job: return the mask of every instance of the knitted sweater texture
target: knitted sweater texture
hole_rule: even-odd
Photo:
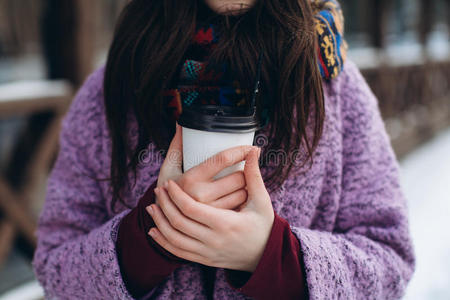
[[[414,269],[415,259],[409,232],[406,202],[399,183],[398,163],[391,147],[378,107],[377,100],[354,64],[347,60],[341,75],[329,82],[324,82],[326,116],[323,135],[318,146],[313,165],[305,174],[292,173],[281,188],[270,193],[274,210],[287,221],[299,241],[303,257],[310,299],[396,299],[401,297]],[[106,124],[102,87],[104,68],[91,75],[78,92],[63,122],[60,138],[60,150],[48,182],[47,196],[38,224],[38,245],[32,261],[35,273],[48,299],[133,299],[124,284],[119,267],[115,246],[120,220],[131,210],[117,202],[120,213],[114,213],[109,209],[112,196],[110,181],[98,181],[94,178],[107,178],[109,174],[111,142]],[[165,281],[149,292],[144,299],[206,299],[200,264],[188,263],[175,270]],[[133,207],[147,189],[157,178],[163,159],[153,144],[149,144],[143,163],[138,166],[136,184],[127,187],[125,201]],[[249,299],[227,285],[223,269],[217,269],[213,294],[215,299]],[[132,119],[129,132],[133,143],[138,135],[136,124]],[[263,168],[263,176],[269,171]]]

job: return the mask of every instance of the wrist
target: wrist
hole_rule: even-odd
[[[273,209],[272,209],[268,224],[270,224],[265,231],[263,241],[256,254],[253,259],[249,262],[250,263],[241,270],[253,273],[257,267],[267,247],[270,238],[273,231],[275,219],[275,215]]]

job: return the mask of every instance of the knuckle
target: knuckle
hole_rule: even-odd
[[[158,199],[158,202],[159,208],[161,211],[161,212],[165,214],[167,206],[167,203],[165,199]]]
[[[246,201],[248,197],[248,194],[246,190],[244,189],[242,189],[238,191],[238,195],[237,198],[242,201]]]
[[[176,248],[180,248],[184,245],[183,244],[180,240],[181,239],[174,238],[172,243],[174,247],[175,246]]]
[[[202,210],[199,211],[198,209],[195,213],[196,217],[203,219],[209,219],[209,217],[207,213],[206,213]],[[213,221],[215,220],[210,220]]]
[[[190,190],[189,193],[191,196],[193,198],[198,201],[203,202],[201,201],[204,197],[202,190],[197,188],[194,188]]]
[[[228,221],[227,220],[223,222],[222,221],[219,225],[218,223],[217,226],[218,231],[222,233],[227,232],[227,231],[229,227]]]
[[[222,227],[221,225],[221,230],[222,230],[227,233],[235,232],[237,227],[234,221],[232,220],[228,220],[227,222],[223,222]]]
[[[202,196],[201,197],[195,198],[198,202],[206,204],[207,202],[208,204],[208,199],[206,197]]]
[[[244,194],[244,193],[239,192],[239,193],[235,195],[232,199],[231,201],[230,199],[229,209],[234,209],[246,202],[247,198]]]
[[[190,175],[186,173],[185,175],[180,178],[179,182],[179,186],[184,189],[187,188],[189,188],[193,183],[194,182],[192,176],[188,176]]]
[[[208,203],[211,197],[210,196],[208,192],[204,190],[199,190],[201,191],[198,191],[196,196],[194,197],[193,198],[197,200],[199,202],[204,203]]]
[[[189,204],[185,204],[182,208],[183,213],[185,213],[188,217],[193,215],[195,211],[194,207],[192,206],[194,205]]]
[[[168,234],[166,237],[166,238],[170,244],[178,248],[180,248],[180,243],[179,239],[178,239],[172,234]]]
[[[228,151],[222,151],[218,156],[218,161],[217,163],[225,165],[227,165],[231,164],[232,160],[232,154]]]
[[[221,229],[224,232],[230,233],[228,232],[230,232],[232,228],[231,223],[230,225],[227,221],[225,224],[222,224]]]
[[[183,221],[179,218],[173,218],[169,220],[171,224],[174,228],[179,230],[183,228]]]
[[[212,240],[211,239],[211,244],[212,248],[216,249],[220,249],[223,248],[223,243],[222,239],[216,238]]]
[[[226,205],[227,204],[223,202],[225,201],[213,201],[210,205],[213,207],[223,209],[227,209]]]

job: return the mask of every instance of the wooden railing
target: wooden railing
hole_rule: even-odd
[[[61,120],[73,95],[71,85],[64,81],[25,81],[6,84],[0,84],[0,119],[8,119],[14,117],[21,117],[27,120],[27,125],[16,140],[4,170],[0,170],[0,267],[12,246],[16,236],[22,237],[25,241],[23,249],[30,259],[36,243],[36,211],[41,209],[46,179],[51,165],[56,155]]]
[[[389,17],[395,9],[399,9],[392,0],[340,0],[344,7],[353,13],[365,14],[366,18],[359,18],[358,28],[362,34],[368,37],[369,45],[365,48],[372,49],[371,54],[362,59],[360,66],[362,72],[379,101],[380,108],[397,155],[401,157],[434,135],[437,131],[450,126],[450,53],[436,60],[430,53],[428,43],[436,18],[436,5],[440,4],[446,10],[448,31],[450,31],[450,1],[426,0],[416,0],[418,18],[415,29],[416,37],[420,53],[405,63],[399,64],[398,60],[413,55],[404,50],[397,53],[397,57],[388,56],[387,34],[390,22],[395,21]],[[346,18],[359,17],[346,15]],[[350,35],[351,31],[345,33]],[[449,50],[450,45],[446,45]]]
[[[388,45],[386,37],[393,9],[398,9],[392,0],[339,0],[345,8],[351,7],[356,15],[364,14],[357,25],[364,31],[369,41],[368,47],[374,49],[377,55],[368,60],[377,62],[369,67],[360,65],[362,71],[380,102],[380,107],[385,118],[397,152],[401,155],[413,148],[418,143],[397,142],[397,136],[406,136],[399,132],[396,120],[401,120],[405,114],[411,115],[418,114],[417,122],[409,123],[403,127],[420,132],[420,136],[432,136],[434,130],[425,128],[438,128],[446,126],[443,122],[439,121],[440,126],[429,123],[439,118],[429,114],[424,118],[424,111],[430,112],[432,107],[436,107],[435,113],[442,113],[446,111],[449,97],[450,58],[439,61],[430,60],[427,56],[426,45],[435,20],[436,5],[439,1],[448,4],[442,9],[447,10],[448,21],[450,24],[450,0],[417,0],[419,16],[415,30],[417,39],[423,47],[423,57],[412,64],[393,66],[390,62],[380,58]],[[94,68],[98,40],[104,37],[110,37],[115,19],[126,0],[101,0],[97,1],[83,0],[0,0],[0,42],[2,32],[10,32],[6,37],[10,41],[10,45],[3,44],[4,50],[14,46],[18,52],[26,48],[23,43],[30,41],[41,44],[50,78],[66,78],[77,88]],[[345,15],[349,23],[356,16]],[[24,26],[25,19],[33,26]],[[41,36],[38,32],[37,28],[41,28]],[[108,47],[106,42],[102,48]],[[6,25],[10,30],[4,30]]]
[[[385,120],[387,129],[396,152],[400,158],[416,147],[430,138],[440,130],[450,126],[450,61],[443,62],[431,62],[415,65],[391,67],[387,66],[378,68],[362,70],[364,75],[379,101],[380,109]]]

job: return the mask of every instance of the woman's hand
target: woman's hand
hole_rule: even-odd
[[[234,209],[238,207],[247,200],[247,196],[245,179],[242,171],[237,172],[216,180],[212,179],[219,171],[240,161],[242,161],[245,156],[252,148],[251,146],[234,147],[231,151],[225,151],[199,165],[194,167],[183,174],[182,169],[182,133],[181,126],[176,123],[176,133],[170,144],[166,157],[161,167],[156,187],[160,187],[170,179],[174,181],[188,194],[197,201],[219,208]],[[157,196],[157,203],[159,201]]]
[[[176,123],[176,132],[171,142],[165,159],[160,169],[160,170],[157,182],[157,187],[162,186],[166,181],[170,179],[176,181],[183,175],[182,168],[182,137],[181,126]]]
[[[263,181],[258,164],[259,150],[253,148],[246,157],[244,173],[248,196],[247,200],[241,207],[239,212],[214,207],[197,201],[184,191],[175,181],[169,180],[166,187],[158,187],[154,190],[159,198],[159,205],[152,205],[147,208],[154,220],[157,227],[151,229],[149,233],[155,241],[168,251],[181,258],[210,266],[253,272],[257,265],[263,253],[273,225],[274,213],[270,198]],[[211,170],[208,172],[213,173],[218,170]]]

